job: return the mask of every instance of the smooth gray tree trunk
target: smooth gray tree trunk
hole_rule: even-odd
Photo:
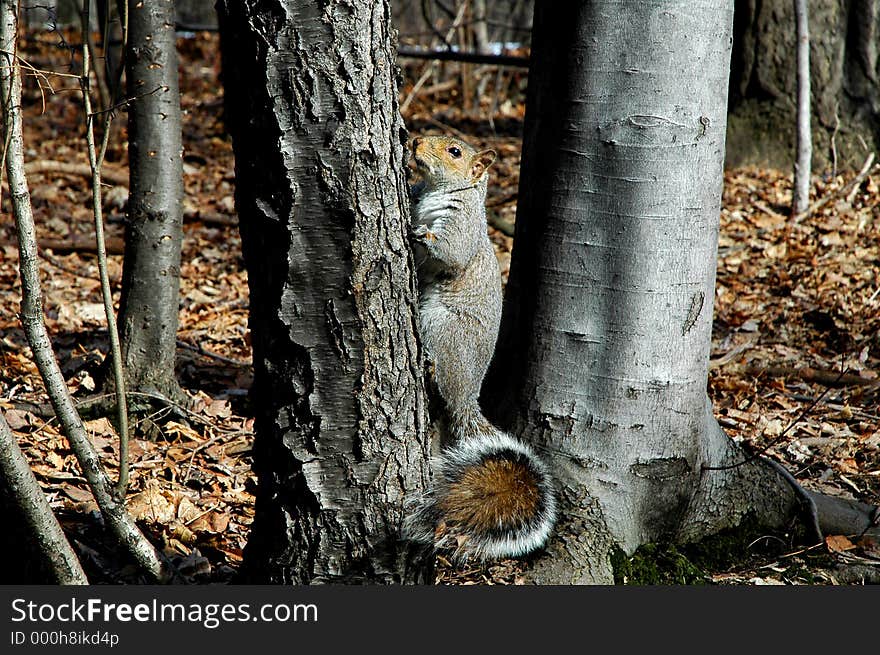
[[[737,523],[747,511],[774,525],[790,514],[794,496],[777,474],[755,462],[726,471],[706,470],[746,459],[717,427],[706,392],[726,126],[727,87],[733,2],[662,1],[628,3],[606,2],[580,3],[575,12],[568,3],[537,3],[515,241],[500,343],[489,380],[494,418],[543,449],[558,477],[562,513],[556,536],[528,574],[538,583],[597,583],[613,579],[608,556],[615,544],[630,554],[641,544],[666,539],[695,539]]]
[[[794,0],[796,20],[797,50],[797,115],[796,158],[794,172],[792,214],[796,215],[808,209],[811,183],[812,142],[811,127],[810,55],[810,39],[808,21],[808,0]]]
[[[386,583],[430,580],[431,562],[409,552],[398,542],[406,498],[419,495],[427,488],[429,449],[421,359],[415,333],[416,293],[412,256],[407,242],[408,196],[404,174],[404,130],[398,109],[394,41],[388,0],[306,3],[289,0],[257,5],[227,0],[219,3],[227,118],[236,157],[236,201],[249,280],[255,377],[252,397],[257,418],[254,454],[259,483],[255,522],[245,554],[244,577],[250,581],[278,583],[359,582]]]
[[[472,28],[474,36],[474,48],[478,53],[485,54],[490,52],[488,25],[487,20],[488,12],[487,14],[486,0],[472,0],[472,8],[473,24]]]
[[[163,394],[176,402],[185,400],[175,378],[176,342],[178,315],[183,186],[181,118],[173,0],[129,0],[129,40],[126,57],[129,120],[128,124],[130,179],[127,232],[119,319],[123,356],[129,389]]]

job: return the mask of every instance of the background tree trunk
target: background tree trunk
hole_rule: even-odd
[[[618,2],[582,3],[574,14],[568,5],[539,2],[536,8],[515,241],[500,342],[490,379],[491,408],[504,408],[504,399],[517,399],[517,408],[507,407],[506,423],[515,418],[512,432],[544,448],[559,479],[561,515],[556,537],[528,575],[538,583],[611,582],[609,552],[616,544],[630,554],[639,544],[675,537],[694,539],[737,523],[747,511],[774,525],[789,515],[793,496],[780,477],[755,463],[727,471],[703,470],[743,459],[715,423],[706,391],[722,179],[732,3],[693,4],[684,0],[627,4],[624,17]],[[505,415],[491,417],[504,424]]]
[[[810,40],[808,25],[808,0],[794,0],[796,17],[797,77],[797,100],[796,153],[794,170],[793,199],[791,212],[793,216],[808,210],[812,177],[811,93],[810,82],[810,60],[809,56]]]
[[[880,0],[831,0],[811,3],[809,18],[814,157],[813,170],[831,168],[833,157],[831,140],[833,135],[838,167],[858,170],[870,151],[877,152],[880,144],[880,86],[877,49],[880,36]],[[796,35],[793,3],[789,0],[736,0],[726,164],[730,166],[766,163],[776,168],[789,169],[794,163],[796,124]]]
[[[214,0],[176,0],[177,21],[179,26],[185,29],[199,30],[200,29],[216,29],[217,25],[217,19]]]
[[[255,522],[245,557],[245,578],[262,582],[407,582],[430,579],[431,564],[402,550],[398,542],[406,495],[423,493],[428,481],[426,421],[421,357],[415,335],[416,290],[411,253],[407,243],[408,195],[403,172],[405,134],[398,110],[394,40],[387,1],[305,3],[287,0],[267,5],[226,1],[219,4],[227,114],[236,157],[236,198],[249,281],[255,377],[252,393],[256,414],[255,467],[260,479]]]
[[[178,322],[180,258],[183,201],[181,116],[173,0],[138,1],[129,0],[129,41],[126,58],[128,97],[134,99],[129,105],[129,140],[130,186],[123,278],[119,315],[123,359],[128,389],[159,392],[177,402],[184,400],[175,377],[176,341]]]
[[[92,66],[99,67],[103,70],[103,78],[106,82],[109,95],[109,107],[121,101],[122,90],[116,84],[121,84],[123,77],[121,69],[123,62],[123,16],[126,0],[96,0],[95,5],[97,22],[103,54],[102,61],[95,62]]]

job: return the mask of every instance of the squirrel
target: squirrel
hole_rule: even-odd
[[[405,520],[404,535],[411,540],[451,549],[456,560],[518,557],[544,546],[556,519],[555,493],[548,468],[529,446],[495,427],[482,413],[478,400],[482,383],[492,357],[500,325],[502,305],[501,275],[488,234],[485,205],[489,168],[497,156],[493,150],[478,151],[460,140],[443,136],[416,137],[411,144],[416,173],[421,179],[411,186],[412,234],[419,287],[419,328],[431,380],[442,401],[441,451],[434,467],[434,486]]]

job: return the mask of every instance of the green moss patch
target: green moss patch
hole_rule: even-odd
[[[688,544],[675,544],[668,542],[643,545],[630,557],[617,548],[611,558],[615,584],[638,585],[692,585],[711,584],[711,575],[760,567],[796,550],[803,539],[801,534],[774,533],[760,526],[750,515],[736,528],[728,529],[696,543]],[[780,559],[775,570],[786,569],[778,575],[787,580],[795,579],[808,584],[818,581],[810,568],[811,564],[823,564],[817,560],[827,559],[824,554],[817,552],[809,556],[809,565],[803,557]]]

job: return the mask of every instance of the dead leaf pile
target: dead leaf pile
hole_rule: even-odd
[[[795,222],[790,220],[791,174],[749,167],[725,173],[709,389],[719,421],[733,438],[750,442],[784,464],[806,487],[879,504],[880,494],[880,177],[875,171],[849,193],[840,193],[855,172],[815,180],[814,200],[835,196],[814,214]],[[132,484],[127,506],[151,538],[184,565],[194,581],[231,579],[239,565],[253,514],[255,479],[250,467],[253,424],[245,398],[251,382],[247,287],[234,211],[232,147],[223,127],[216,35],[201,34],[179,41],[184,118],[186,212],[184,229],[179,346],[179,380],[197,400],[193,408],[144,417],[135,435],[158,434],[155,440],[137,438],[132,445]],[[107,347],[95,258],[82,244],[93,238],[86,179],[61,172],[40,172],[30,178],[41,253],[40,263],[48,326],[70,389],[79,400],[94,392]],[[121,570],[117,552],[107,544],[93,500],[54,418],[40,407],[47,401],[16,316],[20,296],[14,228],[11,220],[0,223],[0,284],[6,291],[0,309],[0,404],[51,502],[80,550],[92,559],[91,571]],[[406,64],[402,102],[412,95],[405,118],[412,133],[459,131],[479,147],[492,147],[499,153],[488,201],[492,238],[506,278],[516,209],[525,83],[525,71],[483,72],[493,76],[485,95],[464,107],[459,86],[433,76],[414,94],[412,83],[425,73],[426,62]],[[27,161],[86,163],[77,90],[61,79],[52,95],[29,79],[25,91]],[[459,570],[440,560],[438,581],[451,584],[521,583],[520,563],[510,562]],[[714,572],[715,583],[761,584],[803,582],[806,574],[792,573],[791,559],[748,570]],[[64,71],[70,56],[46,40],[27,39],[20,46],[31,64],[43,69]],[[116,474],[118,447],[112,426],[105,418],[88,421],[88,429],[112,476]],[[838,558],[877,558],[876,544],[862,544],[851,535],[827,535],[826,553]],[[105,196],[109,238],[122,239],[126,188],[111,184]],[[125,115],[116,119],[107,161],[117,172],[126,170]],[[122,257],[110,255],[110,279],[118,298]],[[833,572],[814,570],[810,582],[836,582]]]

